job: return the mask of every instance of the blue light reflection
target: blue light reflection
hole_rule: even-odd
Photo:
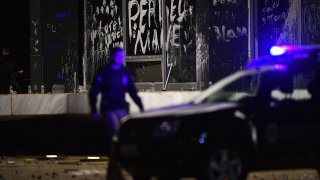
[[[198,140],[199,144],[204,144],[206,140],[207,136],[207,133],[205,132],[203,133],[201,133]]]

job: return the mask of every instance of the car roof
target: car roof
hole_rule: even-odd
[[[269,55],[261,56],[252,60],[248,62],[245,69],[259,69],[266,66],[274,66],[276,69],[281,70],[286,70],[290,66],[292,67],[297,66],[315,64],[319,64],[320,60],[320,45],[283,45],[279,46],[274,46],[270,49],[270,53]]]
[[[293,72],[293,74],[300,72],[309,71],[311,68],[320,70],[320,45],[309,45],[305,46],[303,45],[299,46],[295,45],[283,45],[281,46],[275,46],[272,48],[279,48],[284,51],[280,54],[276,54],[276,53],[264,56],[261,56],[250,61],[248,63],[244,69],[222,79],[207,89],[199,95],[193,98],[191,102],[198,103],[204,100],[208,96],[213,93],[217,91],[227,84],[243,76],[270,71],[280,71]]]

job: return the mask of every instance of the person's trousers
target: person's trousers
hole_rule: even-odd
[[[116,154],[116,150],[115,145],[112,140],[114,136],[115,136],[121,125],[121,118],[128,114],[128,111],[124,109],[116,109],[118,110],[109,111],[105,111],[104,113],[106,126],[107,132],[107,138],[109,146],[110,151],[109,156],[109,161],[107,171],[106,179],[109,180],[120,180],[124,179],[122,175],[122,169],[120,164],[118,161]]]

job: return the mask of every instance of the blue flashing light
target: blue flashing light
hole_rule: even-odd
[[[282,71],[287,71],[288,67],[288,65],[295,61],[309,59],[315,53],[316,53],[317,57],[316,57],[320,62],[320,45],[301,45],[303,46],[295,45],[276,45],[270,48],[270,55],[264,56],[260,56],[248,62],[246,66],[246,69],[258,69],[264,66],[273,66],[275,70]]]
[[[288,47],[274,46],[272,48],[271,46],[270,53],[271,55],[276,56],[282,55],[286,52],[287,48]]]
[[[271,46],[270,53],[273,56],[280,56],[285,54],[289,55],[293,53],[303,52],[307,51],[307,52],[315,48],[305,46],[289,45],[284,45],[278,46],[280,45],[276,45],[272,47]]]
[[[57,12],[56,14],[56,18],[70,18],[71,16],[71,14],[64,12]]]
[[[64,12],[58,12],[57,14],[56,12],[56,17],[59,18],[65,18],[66,17],[66,13]]]

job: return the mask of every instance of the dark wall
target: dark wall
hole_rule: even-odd
[[[248,4],[247,0],[239,0],[237,1],[212,1],[208,4],[210,8],[209,13],[209,28],[210,32],[209,45],[209,80],[214,83],[224,77],[233,73],[238,70],[243,69],[248,60]]]
[[[78,69],[79,51],[79,45],[78,36],[79,32],[78,13],[78,0],[71,0],[67,1],[61,0],[43,0],[41,7],[41,18],[42,40],[42,48],[43,70],[43,80],[47,91],[51,91],[52,84],[64,84],[66,88],[66,92],[70,92],[75,86],[77,81],[75,79],[79,73]]]
[[[81,22],[79,24],[79,8],[83,7],[79,5],[81,1],[73,0],[65,1],[61,0],[30,0],[30,42],[30,57],[31,61],[30,65],[31,69],[31,84],[38,86],[37,91],[39,91],[42,83],[45,87],[45,92],[51,92],[53,84],[61,84],[65,86],[66,92],[70,92],[76,89],[79,77],[79,62],[80,64],[79,52],[82,52],[82,43],[79,43],[80,36],[79,35],[82,30]]]
[[[30,62],[29,53],[29,6],[28,1],[1,1],[0,8],[1,34],[0,32],[0,47],[6,46],[10,47],[11,50],[14,56],[16,56],[20,68],[25,70],[25,72],[21,78],[22,88],[25,89],[25,82],[29,77],[29,66]]]
[[[166,0],[166,7],[167,15],[166,22],[168,28],[164,31],[162,27],[162,17],[159,0],[147,1],[152,3],[140,5],[146,1],[138,0],[130,0],[127,5],[127,28],[127,51],[129,56],[143,55],[162,55],[161,47],[166,47],[168,65],[173,65],[170,82],[186,82],[195,81],[196,60],[202,73],[209,69],[208,77],[200,77],[214,82],[244,67],[248,59],[248,0],[230,1],[205,1],[197,2],[193,0]],[[84,68],[88,85],[101,66],[107,63],[109,49],[115,46],[123,46],[122,1],[110,0],[88,0],[85,6],[86,20],[84,21],[86,37],[82,39],[81,25],[82,21],[75,15],[81,11],[80,2],[72,1],[59,1],[47,0],[42,11],[43,17],[41,26],[43,34],[42,54],[47,77],[45,81],[66,83],[68,87],[73,86],[73,74],[83,67],[76,63],[82,51],[81,42],[84,42],[86,49],[86,60]],[[320,1],[316,0],[307,0],[303,1],[295,0],[256,0],[256,35],[258,55],[262,55],[268,53],[270,47],[275,44],[318,44],[320,40],[320,25],[319,21]],[[13,41],[21,55],[27,51],[22,48],[28,47],[28,44],[14,42],[23,42],[24,34],[28,29],[24,30],[22,17],[16,19],[12,15],[18,11],[2,11],[3,17],[13,18],[5,21],[8,27],[2,36],[7,41]],[[145,81],[144,75],[148,68],[157,74],[157,80],[161,72],[159,62],[155,64],[143,62],[132,62],[129,67],[137,74],[137,81]],[[167,34],[167,44],[163,44],[161,34]],[[204,8],[196,8],[200,5],[207,4]],[[207,12],[196,12],[203,9]],[[196,59],[196,55],[201,58]],[[13,2],[11,6],[15,7]],[[21,23],[17,23],[20,19]]]

